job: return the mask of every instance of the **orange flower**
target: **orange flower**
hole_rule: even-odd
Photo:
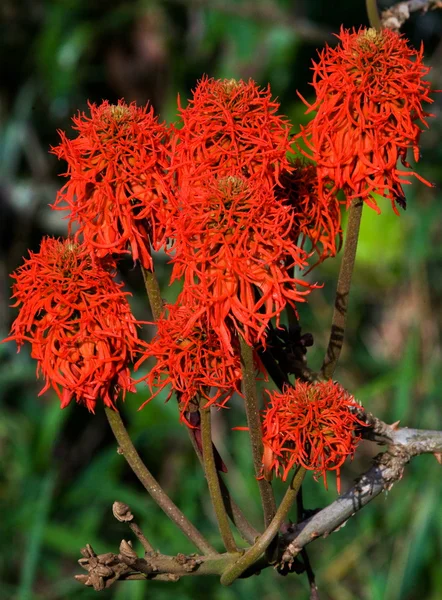
[[[409,47],[402,35],[387,29],[378,32],[373,29],[361,29],[357,32],[342,29],[338,37],[341,42],[336,48],[326,47],[319,56],[319,62],[314,64],[313,86],[316,94],[316,100],[307,112],[316,111],[315,117],[299,135],[303,139],[317,164],[320,194],[327,194],[329,190],[344,189],[349,207],[352,198],[361,198],[371,207],[380,212],[372,193],[388,196],[396,213],[396,203],[405,208],[405,200],[402,185],[410,182],[408,176],[415,176],[427,185],[432,185],[412,170],[403,171],[397,167],[399,159],[405,167],[410,168],[407,158],[408,150],[412,150],[415,160],[419,159],[420,122],[427,127],[426,117],[430,115],[423,110],[422,104],[432,102],[430,96],[430,83],[424,79],[430,69],[422,63],[423,50],[417,51]]]
[[[120,392],[135,391],[128,366],[139,349],[140,342],[137,337],[136,322],[132,314],[121,284],[117,284],[109,272],[91,260],[89,249],[70,240],[58,240],[45,237],[37,254],[30,252],[30,256],[14,275],[13,298],[17,299],[14,306],[20,306],[19,314],[13,324],[9,340],[16,340],[19,350],[24,341],[30,341],[32,348],[32,357],[38,361],[37,376],[41,371],[46,381],[40,395],[52,386],[61,400],[61,408],[65,408],[73,398],[94,413],[97,401],[102,400],[105,405],[114,408]]]
[[[60,130],[61,142],[52,152],[68,163],[67,182],[58,194],[54,206],[58,208],[64,203],[70,211],[69,226],[75,223],[79,226],[74,238],[82,236],[91,251],[98,257],[131,253],[134,261],[139,260],[145,268],[152,269],[150,244],[157,248],[164,242],[169,206],[165,199],[168,194],[166,171],[169,165],[168,132],[164,124],[159,123],[153,112],[153,108],[140,108],[133,103],[127,106],[122,100],[115,106],[106,101],[99,106],[90,103],[90,118],[83,113],[72,119],[79,136],[70,141]]]
[[[273,472],[285,481],[290,470],[296,465],[314,471],[316,477],[321,475],[327,488],[327,471],[336,471],[338,492],[340,492],[340,468],[348,456],[352,458],[360,438],[356,428],[366,424],[355,415],[354,409],[360,409],[360,404],[338,384],[330,380],[316,384],[297,382],[295,387],[286,387],[282,393],[268,392],[269,399],[263,415],[263,439],[264,449],[263,462],[264,476],[271,481]]]
[[[211,178],[203,185],[190,187],[184,199],[177,224],[173,279],[184,277],[184,288],[179,300],[186,305],[197,304],[205,309],[209,325],[220,336],[227,351],[231,352],[231,331],[236,328],[250,346],[265,338],[265,330],[270,320],[275,316],[277,321],[287,302],[295,308],[297,302],[302,302],[313,286],[304,280],[293,277],[293,267],[302,269],[307,265],[306,252],[298,247],[292,233],[294,225],[293,211],[289,205],[276,199],[273,189],[262,182],[245,179],[241,176],[230,176],[219,179]]]
[[[185,181],[200,182],[207,176],[207,171],[222,178],[234,172],[242,173],[245,177],[266,179],[271,186],[278,180],[280,172],[291,167],[285,154],[292,151],[289,140],[290,124],[287,119],[276,114],[280,104],[271,99],[270,87],[261,90],[253,81],[217,80],[204,77],[199,82],[187,107],[180,110],[183,126],[177,133],[176,164],[178,170],[180,183]]]
[[[156,324],[158,328],[157,334],[149,345],[142,358],[137,362],[137,367],[149,357],[155,357],[158,361],[147,376],[141,379],[147,381],[151,389],[157,388],[156,395],[168,385],[172,388],[167,397],[167,401],[175,390],[179,395],[181,416],[188,410],[189,403],[201,397],[207,401],[206,406],[213,405],[224,406],[235,392],[241,393],[241,369],[237,339],[234,343],[236,350],[232,355],[225,351],[218,336],[209,325],[203,311],[197,306],[185,306],[177,304],[167,306],[166,312]]]

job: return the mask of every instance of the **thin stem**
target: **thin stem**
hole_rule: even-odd
[[[173,502],[168,496],[144,464],[134,446],[126,429],[119,413],[107,407],[106,406],[105,411],[112,430],[122,452],[126,460],[140,481],[156,503],[196,546],[203,554],[213,554],[217,552]]]
[[[129,522],[129,526],[132,531],[138,539],[142,545],[146,553],[155,552],[154,548],[150,543],[137,523],[133,522]]]
[[[264,514],[264,519],[265,527],[267,528],[275,515],[276,509],[275,501],[272,488],[270,483],[261,477],[262,458],[263,452],[261,424],[256,386],[253,350],[241,337],[240,339],[242,366],[243,390],[245,402],[245,406],[250,438],[255,472],[257,478]]]
[[[378,31],[381,31],[382,27],[382,23],[379,14],[377,4],[377,0],[366,0],[366,10],[370,25]]]
[[[204,469],[209,489],[210,496],[217,520],[221,536],[225,547],[228,552],[237,552],[236,544],[230,528],[229,522],[222,495],[214,456],[211,431],[211,418],[210,407],[204,409],[201,405],[200,409],[201,425],[201,433]]]
[[[340,356],[344,339],[346,320],[352,276],[355,262],[362,211],[363,205],[363,201],[359,199],[354,199],[349,210],[349,214],[343,255],[341,263],[336,293],[334,310],[329,340],[325,358],[322,366],[321,373],[324,378],[328,379],[332,378],[335,369]]]
[[[300,467],[295,474],[274,517],[269,525],[262,535],[250,549],[236,562],[224,572],[220,580],[223,585],[230,585],[239,577],[243,574],[246,569],[253,565],[266,550],[278,533],[287,515],[295,500],[305,475],[306,470]]]
[[[249,522],[242,511],[232,498],[229,490],[221,475],[217,470],[217,474],[226,511],[233,524],[234,524],[243,539],[250,544],[254,543],[259,535],[261,535]],[[189,429],[189,438],[201,464],[204,467],[200,450],[194,436],[192,435]]]
[[[163,310],[163,303],[160,290],[159,284],[154,271],[150,271],[141,266],[142,272],[146,290],[148,297],[153,317],[154,317],[155,321],[158,321],[162,314]]]

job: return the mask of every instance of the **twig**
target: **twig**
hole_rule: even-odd
[[[229,585],[242,575],[247,568],[253,565],[266,550],[277,535],[287,515],[295,500],[304,477],[306,470],[301,466],[295,474],[275,515],[271,522],[262,535],[246,553],[230,567],[226,569],[221,577],[220,582],[224,585]]]
[[[349,214],[343,255],[341,263],[336,293],[334,310],[329,341],[321,371],[322,376],[326,379],[331,379],[339,359],[344,339],[346,320],[352,276],[355,262],[362,211],[363,205],[363,201],[359,199],[354,199],[349,210]]]
[[[216,553],[216,551],[166,494],[157,481],[146,467],[135,448],[126,429],[119,413],[107,407],[105,409],[107,418],[124,457],[140,481],[151,496],[158,505],[195,545],[203,554],[211,554]]]
[[[382,431],[382,435],[391,445],[387,452],[375,457],[375,463],[356,483],[354,487],[340,497],[334,502],[311,517],[298,524],[294,530],[284,536],[287,547],[282,558],[283,563],[290,563],[305,546],[319,537],[328,535],[339,528],[351,517],[382,492],[391,489],[392,485],[401,479],[404,468],[411,458],[426,453],[436,454],[442,452],[442,431],[420,430],[404,428],[396,429],[375,418],[375,427]]]
[[[132,531],[136,536],[141,543],[146,553],[154,552],[154,548],[147,539],[138,524],[133,521],[134,517],[128,505],[124,503],[120,502],[114,502],[112,509],[115,517],[118,521],[123,522],[128,522],[129,526]]]
[[[255,377],[255,371],[253,349],[240,337],[242,375],[243,381],[243,390],[247,420],[251,444],[255,474],[258,479],[258,483],[264,514],[264,521],[266,529],[271,523],[276,511],[276,507],[272,488],[270,483],[261,477],[263,448],[262,441],[262,433]]]
[[[228,552],[236,552],[237,548],[234,538],[230,529],[228,517],[222,495],[213,450],[211,430],[211,418],[210,407],[204,409],[201,402],[200,410],[201,422],[201,432],[204,470],[208,484],[210,496],[217,520],[221,536],[225,547]]]
[[[398,3],[383,11],[382,10],[381,17],[382,27],[394,30],[395,31],[399,31],[403,24],[409,19],[412,12],[422,11],[426,13],[429,9],[442,8],[442,4],[440,0],[409,0]]]

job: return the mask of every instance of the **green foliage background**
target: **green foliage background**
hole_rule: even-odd
[[[264,86],[268,81],[296,129],[306,118],[296,90],[309,97],[309,68],[316,51],[343,24],[348,27],[367,24],[363,1],[293,0],[194,0],[3,0],[0,9],[0,248],[0,335],[6,336],[15,313],[9,307],[9,274],[20,264],[28,249],[36,250],[43,234],[64,235],[67,226],[61,215],[47,208],[61,182],[55,176],[65,168],[46,152],[57,140],[56,128],[69,129],[70,116],[91,101],[126,99],[145,103],[149,98],[164,119],[175,120],[177,92],[184,101],[202,73],[217,77],[252,78]],[[76,405],[62,412],[51,393],[39,399],[34,365],[26,348],[17,356],[14,344],[0,345],[0,598],[22,600],[87,599],[97,595],[73,580],[80,548],[90,542],[97,552],[116,551],[122,538],[131,538],[126,528],[112,518],[111,505],[116,499],[128,503],[155,546],[167,555],[194,550],[148,498],[117,452],[101,410],[94,416]],[[365,209],[345,348],[337,376],[369,409],[385,420],[415,427],[442,428],[441,333],[442,270],[441,119],[432,119],[432,129],[423,135],[420,173],[438,186],[432,190],[417,182],[407,190],[407,211],[397,218],[386,201],[382,216]],[[441,468],[432,457],[421,457],[409,466],[402,482],[367,507],[338,532],[311,545],[310,554],[323,600],[413,600],[442,598],[442,557]],[[174,403],[158,398],[139,413],[136,408],[147,398],[146,387],[130,398],[121,409],[141,454],[170,495],[216,546],[220,546],[204,480],[178,420]],[[280,577],[270,569],[257,576],[222,589],[216,578],[186,578],[175,584],[124,582],[100,594],[105,599],[165,598],[230,600],[254,597],[267,600],[308,598],[304,576]],[[245,433],[229,431],[232,426],[245,424],[239,400],[231,410],[215,416],[217,444],[229,467],[228,483],[256,526],[261,522]],[[339,260],[326,262],[310,276],[325,284],[300,308],[302,327],[316,336],[310,359],[313,367],[319,367],[324,352]],[[435,88],[441,88],[441,14],[435,12],[414,17],[405,29],[415,46],[424,40]],[[129,262],[122,266],[138,319],[149,319],[140,275]],[[363,442],[354,462],[344,469],[344,490],[364,470],[378,449]],[[337,497],[332,480],[328,493],[309,477],[304,495],[309,509],[321,506]],[[165,297],[173,298],[177,290],[166,287],[168,267],[159,256]],[[439,97],[432,110],[440,116]]]

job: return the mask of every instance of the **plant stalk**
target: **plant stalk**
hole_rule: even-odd
[[[154,271],[150,271],[141,266],[142,272],[146,290],[148,297],[153,317],[155,321],[158,321],[162,314],[164,306],[162,300],[160,288]]]
[[[305,475],[306,470],[301,466],[296,472],[273,519],[262,535],[248,551],[237,561],[232,566],[227,568],[221,577],[220,582],[224,585],[230,585],[250,567],[255,563],[266,550],[277,535],[287,515],[295,500]]]
[[[354,267],[357,248],[363,204],[362,199],[354,199],[350,207],[343,255],[340,267],[333,315],[329,341],[321,371],[323,379],[331,379],[333,375],[342,350],[344,338],[346,321],[352,277]]]
[[[228,552],[237,552],[237,547],[232,533],[230,528],[228,516],[226,511],[221,489],[213,451],[211,428],[211,416],[210,407],[203,408],[204,401],[200,401],[201,435],[202,443],[203,463],[212,503],[214,509],[222,539],[225,547]]]
[[[173,502],[147,468],[138,454],[126,429],[119,413],[105,406],[105,412],[112,430],[124,457],[135,474],[156,503],[166,514],[183,532],[203,554],[216,554],[216,550],[209,543]]]
[[[382,23],[380,18],[378,9],[377,4],[377,0],[366,0],[366,7],[367,15],[369,20],[370,26],[380,32],[382,28]]]
[[[252,545],[261,534],[251,525],[240,508],[232,498],[229,490],[222,478],[221,474],[217,472],[220,487],[226,511],[231,521],[235,526],[243,539],[251,545]],[[189,437],[195,452],[202,466],[204,467],[202,456],[194,437],[189,430]]]
[[[271,523],[276,511],[275,501],[272,488],[270,483],[261,477],[263,448],[261,422],[260,418],[255,376],[255,370],[253,349],[240,337],[242,375],[243,381],[243,390],[247,420],[251,444],[255,474],[258,479],[258,484],[263,508],[265,528]]]

